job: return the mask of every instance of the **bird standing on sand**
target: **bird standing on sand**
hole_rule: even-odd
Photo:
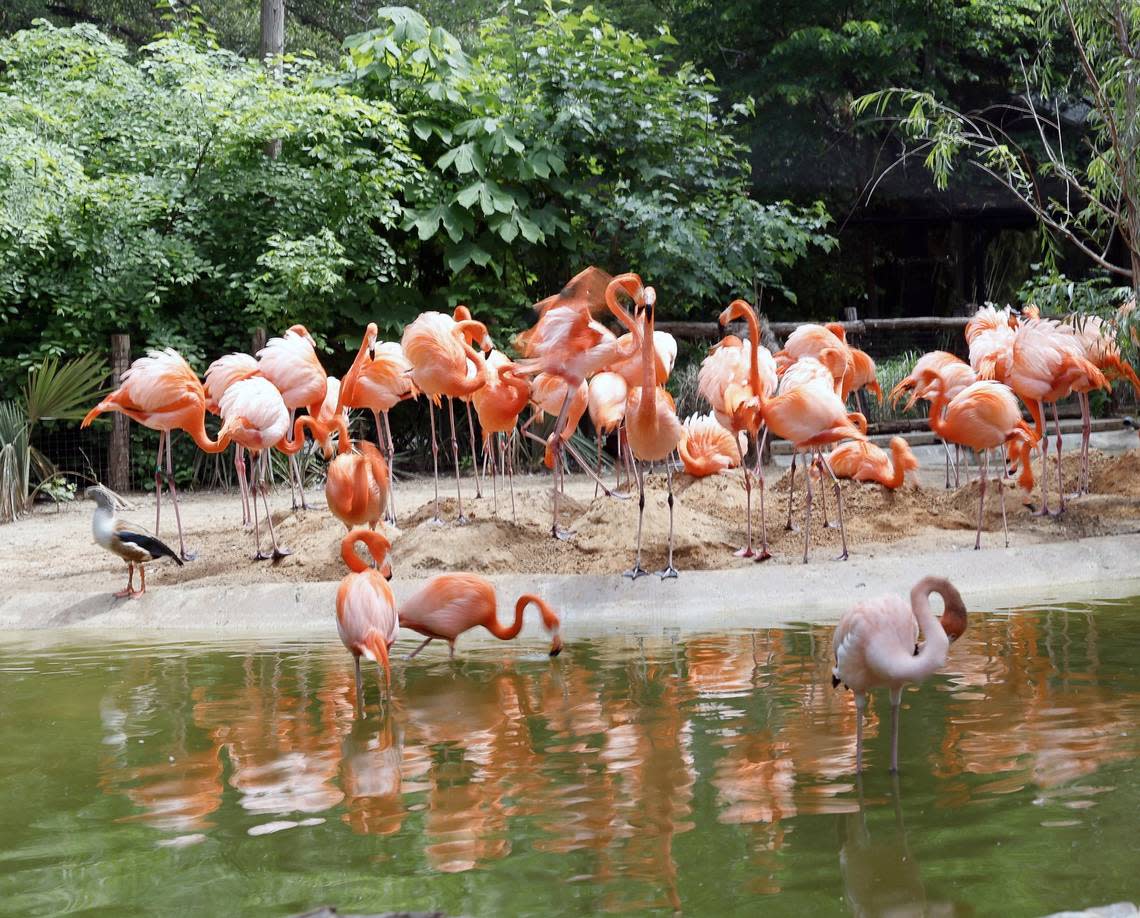
[[[449,642],[450,656],[454,658],[455,641],[461,633],[481,625],[499,640],[511,640],[521,632],[525,608],[532,603],[538,607],[545,627],[552,634],[551,657],[561,653],[560,620],[556,612],[541,598],[532,594],[523,594],[516,601],[514,624],[504,625],[498,621],[496,593],[491,583],[483,577],[468,573],[447,573],[431,579],[413,596],[401,603],[399,611],[400,625],[427,637],[408,657],[413,658],[435,638]]]
[[[844,614],[834,632],[833,642],[835,665],[832,675],[833,688],[841,683],[854,692],[857,713],[856,772],[862,773],[862,726],[868,690],[882,686],[889,687],[892,713],[891,773],[898,772],[899,711],[903,685],[923,681],[945,663],[950,645],[965,631],[967,624],[966,608],[959,592],[947,579],[927,575],[911,589],[909,604],[902,596],[892,595],[859,603]],[[930,596],[936,592],[943,598],[944,610],[940,620],[931,611]],[[923,640],[921,647],[918,642],[920,627]]]
[[[359,709],[363,709],[363,698],[360,660],[362,656],[374,662],[384,674],[386,695],[390,690],[389,649],[398,636],[399,625],[393,593],[382,571],[391,544],[383,534],[371,530],[353,529],[341,541],[341,557],[350,569],[339,585],[336,598],[337,631],[344,645],[354,656],[356,703]],[[369,567],[355,552],[356,542],[363,542],[378,568]]]
[[[144,565],[165,556],[172,559],[180,566],[184,565],[182,559],[167,545],[141,528],[117,518],[114,495],[102,486],[95,486],[87,489],[86,496],[95,502],[97,508],[93,518],[92,529],[95,543],[123,559],[128,564],[128,583],[125,589],[114,594],[116,598],[139,598],[146,590]],[[135,564],[139,567],[140,589],[134,591],[133,582]]]

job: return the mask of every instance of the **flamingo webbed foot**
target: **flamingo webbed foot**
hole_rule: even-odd
[[[271,556],[274,564],[278,563],[286,557],[293,554],[292,550],[287,548],[275,547]]]
[[[269,560],[273,557],[271,554],[259,549],[252,557],[251,560],[258,561],[262,561]]]
[[[799,531],[798,527],[791,523],[786,523],[784,529],[788,532],[795,532]]]
[[[574,530],[567,530],[555,525],[553,525],[551,531],[552,537],[561,541],[570,541],[576,533]]]
[[[751,546],[746,546],[737,550],[733,553],[734,557],[747,559],[755,557],[756,553]]]
[[[198,557],[198,553],[195,551],[190,551],[183,549],[180,554],[181,559],[185,562],[195,561]]]
[[[658,575],[662,580],[669,579],[677,579],[679,576],[679,571],[674,566],[670,565],[658,573]]]
[[[457,526],[465,526],[469,524],[471,520],[464,514],[460,514],[457,518],[455,522]]]
[[[847,550],[845,550],[834,560],[839,561],[845,561],[849,560],[849,554]]]
[[[640,563],[636,563],[634,567],[624,572],[623,576],[632,579],[630,580],[635,580],[642,576],[649,574],[645,569],[641,567]]]
[[[113,597],[117,599],[124,598],[133,597],[135,592],[132,588],[128,587],[113,594]]]
[[[761,563],[768,560],[772,557],[771,553],[765,548],[756,554],[754,560],[755,563]]]
[[[141,590],[134,590],[129,594],[129,599],[133,600],[137,600],[143,595],[145,591]]]

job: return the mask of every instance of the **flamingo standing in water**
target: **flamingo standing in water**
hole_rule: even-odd
[[[644,328],[641,336],[642,356],[642,372],[641,385],[630,390],[627,397],[626,414],[627,439],[634,459],[634,470],[639,490],[639,513],[635,564],[625,575],[633,579],[647,573],[641,566],[641,542],[645,497],[645,481],[648,471],[641,465],[668,459],[677,447],[684,431],[667,391],[656,384],[653,336],[655,297],[654,288],[646,288],[644,298]],[[668,552],[667,565],[660,573],[661,578],[676,578],[679,574],[673,564],[673,521],[674,513],[673,470],[671,464],[666,463],[669,517]]]
[[[418,397],[419,393],[411,379],[412,365],[407,359],[399,342],[384,342],[377,344],[378,329],[376,323],[369,323],[356,358],[341,382],[340,404],[345,407],[371,410],[374,419],[378,445],[385,454],[390,476],[394,468],[394,442],[390,428],[389,411],[402,400]],[[387,512],[392,523],[397,522],[393,490],[390,480]]]
[[[389,469],[384,457],[376,447],[365,441],[357,441],[354,451],[341,453],[327,467],[325,493],[329,510],[349,529],[367,524],[370,529],[375,529],[388,505]]]
[[[517,363],[527,373],[547,372],[559,377],[566,383],[566,395],[547,443],[551,468],[559,469],[564,448],[574,456],[585,471],[593,477],[592,469],[576,454],[563,437],[572,401],[586,379],[615,361],[627,357],[641,346],[641,330],[633,318],[618,304],[617,293],[621,289],[639,309],[652,294],[650,288],[645,288],[639,275],[629,273],[612,278],[606,286],[604,297],[607,308],[632,334],[632,339],[624,345],[592,319],[588,301],[569,296],[546,301],[545,309],[534,327],[520,336],[520,344],[527,356]],[[567,539],[573,534],[558,527],[558,487],[555,483],[551,533],[554,538]],[[608,495],[612,493],[602,485]]]
[[[892,595],[860,603],[844,613],[833,635],[835,663],[832,673],[832,686],[837,687],[841,682],[854,693],[857,712],[856,755],[856,773],[862,773],[863,722],[868,690],[882,686],[889,687],[892,712],[891,773],[898,772],[899,713],[903,685],[924,681],[945,663],[950,645],[967,629],[967,611],[959,591],[946,579],[927,575],[912,588],[909,603],[902,596]],[[931,611],[930,596],[936,592],[943,598],[944,610],[940,620]],[[924,643],[918,643],[920,628]]]
[[[906,472],[919,469],[919,463],[905,440],[900,437],[893,437],[890,442],[891,456],[869,441],[847,441],[833,448],[827,458],[836,477],[865,482],[875,482],[890,490],[898,489],[903,484]]]
[[[620,486],[620,469],[624,461],[624,456],[621,427],[624,423],[629,386],[623,376],[616,372],[604,371],[593,376],[588,383],[588,412],[595,431],[597,443],[597,477],[601,477],[602,449],[603,443],[611,433],[618,432],[617,458],[615,464],[615,490]],[[595,498],[598,493],[598,485],[595,486]]]
[[[318,415],[325,400],[328,378],[316,355],[314,341],[305,326],[297,324],[290,327],[283,336],[270,339],[257,354],[261,374],[277,388],[292,419],[298,409],[303,408],[314,418]],[[303,443],[291,452],[289,460],[291,493],[296,479],[300,498],[298,505],[297,493],[293,493],[293,509],[308,509],[304,491],[302,475],[296,455]]]
[[[450,657],[454,659],[455,641],[461,633],[481,625],[499,640],[511,640],[521,632],[525,610],[531,603],[539,609],[544,625],[552,635],[550,656],[557,656],[562,650],[559,616],[546,601],[533,594],[522,594],[516,602],[514,623],[507,625],[500,623],[497,616],[497,602],[494,587],[483,577],[468,573],[449,573],[434,577],[410,598],[401,603],[399,611],[400,625],[421,634],[426,638],[407,658],[412,659],[434,639],[448,641]]]
[[[457,323],[451,317],[438,312],[429,311],[422,314],[405,328],[402,339],[403,351],[412,366],[412,379],[419,390],[428,396],[432,441],[433,466],[435,487],[435,508],[433,522],[440,523],[438,488],[438,444],[435,425],[435,407],[441,404],[440,399],[469,396],[485,384],[485,361],[483,355],[471,346],[466,336],[472,333],[479,340],[487,338],[486,328],[480,323],[466,320]],[[464,526],[468,521],[463,511],[453,402],[449,401],[451,440],[457,490],[458,512],[457,523]],[[474,373],[468,373],[469,360],[474,366]]]
[[[497,509],[496,461],[492,441],[497,442],[499,459],[508,475],[513,519],[517,522],[513,484],[513,464],[511,443],[519,416],[529,402],[531,395],[531,383],[501,351],[493,350],[486,360],[488,382],[471,396],[483,432],[484,450],[491,453],[491,462],[495,513]]]
[[[932,431],[945,441],[982,451],[978,520],[975,549],[979,549],[984,509],[984,499],[988,476],[988,450],[1012,443],[1010,454],[1017,454],[1016,444],[1022,443],[1026,452],[1033,441],[1033,433],[1022,420],[1017,399],[1010,388],[1000,383],[984,380],[971,384],[947,402],[943,380],[930,369],[922,374],[921,380],[931,399],[929,423]],[[999,475],[998,484],[1006,546],[1008,548],[1008,532],[1002,480]],[[1026,455],[1020,479],[1024,487],[1032,487],[1032,472]]]
[[[181,429],[189,433],[199,448],[208,453],[220,453],[229,445],[230,439],[220,433],[217,440],[212,440],[206,432],[204,423],[207,399],[203,385],[183,357],[171,348],[149,351],[147,356],[137,359],[123,375],[119,388],[97,404],[83,419],[81,426],[86,427],[103,412],[116,411],[149,428],[159,431],[159,443],[155,469],[156,503],[155,536],[160,535],[161,494],[164,481],[170,491],[179,539],[179,555],[184,560],[192,560],[194,556],[186,551],[174,478],[170,438],[172,430]],[[165,474],[162,468],[165,449]]]
[[[389,694],[391,681],[389,651],[398,636],[399,623],[394,596],[384,575],[377,569],[383,566],[391,546],[389,540],[382,534],[371,530],[353,529],[341,541],[341,555],[350,572],[342,580],[338,588],[336,599],[337,630],[344,646],[352,653],[354,660],[356,699],[357,708],[363,710],[363,695],[360,660],[362,656],[377,664],[384,676],[385,695]],[[376,568],[370,567],[356,554],[355,547],[357,542],[363,543],[373,558]]]

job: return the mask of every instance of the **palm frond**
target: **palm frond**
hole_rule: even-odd
[[[38,421],[47,419],[78,420],[105,392],[104,382],[108,374],[107,366],[98,355],[92,353],[61,363],[57,357],[46,357],[40,365],[30,370],[24,393],[28,426],[34,426]]]
[[[26,509],[31,459],[30,455],[29,426],[26,414],[14,400],[0,402],[0,523],[11,522]]]

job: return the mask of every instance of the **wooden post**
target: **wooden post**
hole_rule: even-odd
[[[256,356],[258,351],[265,347],[267,340],[267,331],[264,327],[259,327],[254,329],[251,340],[252,345],[252,349],[251,353]]]
[[[121,412],[111,413],[112,425],[109,451],[108,486],[115,492],[124,493],[130,490],[130,441],[129,418]],[[120,385],[122,376],[130,366],[130,336],[125,334],[113,334],[111,340],[112,386],[116,388]]]
[[[285,0],[261,0],[260,11],[260,41],[259,56],[263,63],[271,64],[274,79],[281,80],[281,68],[278,59],[284,54],[285,36]],[[282,145],[280,139],[268,141],[264,148],[265,156],[275,160],[280,156]]]
[[[858,322],[858,311],[856,306],[844,307],[844,321],[849,322]]]

